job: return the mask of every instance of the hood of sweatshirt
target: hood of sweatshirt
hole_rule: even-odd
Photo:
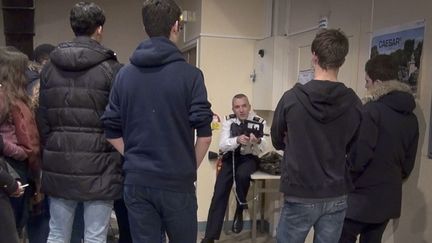
[[[56,49],[51,52],[50,57],[51,62],[60,68],[67,71],[80,71],[85,70],[97,65],[106,60],[111,59],[116,60],[116,56],[114,52],[106,48],[101,45],[96,41],[88,37],[81,36],[76,38],[70,42],[61,43]]]
[[[378,101],[383,103],[395,111],[401,113],[412,113],[416,106],[414,97],[411,93],[411,88],[406,84],[396,80],[392,80],[374,84],[372,88],[368,90],[366,95],[363,99],[363,102],[366,103],[373,101]]]
[[[316,80],[312,80],[304,85],[300,84],[296,84],[293,89],[296,96],[303,106],[313,118],[322,123],[327,123],[334,120],[343,114],[359,100],[357,96],[352,89],[347,88],[343,83],[337,82]]]
[[[133,65],[141,67],[152,67],[164,65],[172,62],[179,61],[184,61],[183,56],[175,44],[166,37],[152,37],[142,42],[137,48],[130,59],[130,61]]]

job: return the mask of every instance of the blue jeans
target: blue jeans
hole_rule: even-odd
[[[197,201],[195,193],[189,193],[177,192],[147,187],[130,185],[124,185],[124,199],[127,207],[130,227],[133,242],[146,243],[152,243],[161,242],[161,229],[165,228],[170,243],[195,243],[197,240]]]
[[[113,205],[113,201],[108,200],[106,201],[87,201],[83,202],[84,210],[84,219],[85,225],[84,242],[89,243],[97,243],[106,242],[109,223]],[[50,230],[47,243],[59,243],[70,242],[73,222],[74,221],[75,211],[78,201],[68,200],[54,197],[50,197],[50,213],[51,217],[49,222]]]
[[[49,198],[47,195],[42,202],[42,213],[39,215],[30,217],[27,224],[28,243],[46,243],[48,238],[49,232],[49,222],[50,218],[49,211]],[[71,239],[70,243],[81,243],[84,236],[84,231],[83,204],[79,203],[76,207]]]
[[[324,202],[305,203],[291,202],[290,200],[285,198],[284,205],[281,212],[280,219],[277,230],[277,243],[304,243],[308,233],[313,226],[314,230],[314,243],[337,243],[341,234],[347,205],[346,197]]]

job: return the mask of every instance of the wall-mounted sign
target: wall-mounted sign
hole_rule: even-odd
[[[424,20],[423,20],[403,25],[400,25],[380,30],[373,33],[371,48],[371,57],[381,54],[387,54],[392,56],[399,66],[399,80],[410,85],[412,92],[415,96],[418,95],[418,78],[420,71],[420,66],[423,43],[424,38],[425,24]]]

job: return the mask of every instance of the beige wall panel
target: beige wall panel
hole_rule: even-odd
[[[186,11],[188,20],[185,22],[182,41],[183,43],[188,44],[189,42],[198,38],[201,32],[201,12],[202,1],[200,0],[177,0],[176,2],[178,3],[184,14]],[[181,42],[180,45],[184,45]]]
[[[346,85],[346,86],[351,88],[355,90],[357,85],[358,60],[359,50],[359,44],[358,42],[359,36],[358,34],[355,36],[348,36],[349,42],[349,52],[346,59],[339,72],[338,79]]]
[[[129,62],[129,58],[132,52],[137,46],[146,36],[142,23],[141,10],[142,0],[125,0],[121,1],[111,0],[97,0],[93,1],[100,6],[105,12],[106,20],[104,27],[104,36],[102,44],[116,52],[120,61],[124,63]],[[71,40],[74,36],[69,24],[69,13],[71,8],[78,1],[68,0],[58,1],[38,0],[34,2],[36,7],[35,15],[36,34],[34,40],[35,46],[42,43],[47,43],[58,44],[58,43]]]
[[[267,36],[270,30],[268,27],[270,22],[269,19],[268,10],[271,5],[269,0],[202,0],[202,35],[218,35],[235,36],[249,38],[262,39]]]
[[[293,86],[297,79],[298,71],[310,68],[310,61],[311,57],[310,48],[311,43],[315,35],[318,30],[313,28],[317,26],[321,17],[326,16],[329,22],[329,28],[341,28],[349,38],[350,44],[349,53],[344,64],[341,69],[338,78],[348,86],[356,89],[357,71],[358,60],[360,31],[358,28],[360,25],[360,14],[357,10],[361,4],[359,1],[352,0],[348,1],[334,0],[325,1],[309,0],[305,1],[291,1],[291,7],[289,27],[288,33],[291,47],[290,49],[293,56],[290,62],[292,66],[290,67],[291,71],[289,75],[290,79],[289,81]]]
[[[312,55],[311,54],[311,45],[306,45],[298,47],[298,71],[303,70],[310,69],[312,65],[311,62]]]
[[[238,93],[243,93],[250,97],[252,93],[252,83],[249,78],[250,73],[253,65],[253,59],[254,41],[248,40],[217,38],[212,38],[202,37],[199,42],[200,48],[200,67],[204,74],[205,81],[213,111],[223,118],[224,116],[232,113],[231,106],[231,101],[233,96]],[[211,199],[213,194],[214,184],[216,176],[215,171],[215,166],[213,162],[209,163],[207,159],[205,159],[199,170],[197,191],[198,199],[198,221],[206,221]],[[217,152],[219,142],[220,130],[213,131],[213,139],[210,150]],[[232,207],[235,204],[231,203]]]

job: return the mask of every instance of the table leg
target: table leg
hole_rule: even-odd
[[[264,179],[262,182],[262,186],[260,188],[260,197],[261,195],[260,201],[260,232],[263,233],[264,231],[264,222],[265,200],[265,194],[263,193],[261,194],[261,191],[266,188],[266,182]]]
[[[229,208],[230,208],[229,202],[228,202],[225,213],[224,221],[223,226],[223,230],[227,236],[228,235],[230,234],[229,216],[229,210],[230,212]]]
[[[257,205],[256,205],[258,201],[257,188],[258,181],[256,180],[254,180],[253,187],[253,193],[252,210],[252,243],[255,243],[256,241],[256,231],[257,227],[256,214]]]

